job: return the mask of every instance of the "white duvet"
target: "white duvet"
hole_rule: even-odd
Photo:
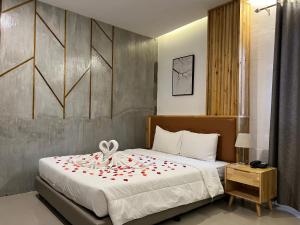
[[[48,182],[54,188],[79,204],[95,212],[96,216],[103,217],[108,213],[114,225],[121,225],[129,221],[168,209],[205,199],[214,197],[224,192],[216,167],[210,163],[203,161],[189,159],[184,157],[167,154],[149,150],[137,149],[123,151],[128,160],[128,165],[122,161],[122,166],[118,165],[103,169],[97,168],[88,168],[78,165],[72,161],[76,156],[53,157],[41,159],[39,163],[39,168],[40,176]],[[131,167],[133,161],[138,161],[141,165],[139,168]],[[91,157],[89,155],[79,157]]]

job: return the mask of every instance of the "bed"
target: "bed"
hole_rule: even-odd
[[[97,186],[99,182],[95,183],[95,174],[91,174],[83,178],[81,177],[90,171],[77,171],[73,168],[66,168],[64,165],[67,159],[63,157],[53,157],[40,160],[40,175],[37,179],[37,191],[72,224],[112,224],[112,218],[115,224],[154,224],[170,218],[211,202],[223,196],[220,192],[216,192],[213,199],[209,195],[211,191],[201,193],[201,196],[193,196],[197,189],[206,189],[201,187],[205,185],[206,179],[200,182],[201,179],[196,179],[198,173],[194,167],[198,166],[197,160],[189,159],[183,159],[178,156],[174,156],[171,160],[169,155],[149,150],[136,149],[126,151],[126,154],[135,157],[141,158],[142,161],[159,158],[164,161],[155,165],[159,168],[148,168],[147,174],[148,178],[142,182],[145,188],[158,184],[163,185],[157,189],[161,192],[152,192],[153,197],[157,196],[157,201],[165,196],[167,197],[160,203],[158,202],[159,208],[152,207],[153,211],[149,215],[145,214],[141,217],[137,215],[126,215],[130,208],[130,202],[152,197],[149,195],[143,195],[144,191],[137,192],[134,188],[130,193],[130,188],[122,189],[121,182],[132,182],[134,187],[136,181],[120,177],[117,183],[111,174],[101,174],[101,182],[104,179],[111,179],[116,183],[108,187],[109,191],[102,187],[107,183],[101,183],[102,191]],[[223,174],[224,162],[235,162],[234,144],[236,133],[236,120],[232,117],[189,117],[167,116],[150,116],[147,121],[147,142],[146,147],[151,148],[153,143],[155,130],[157,125],[167,130],[172,131],[187,130],[198,133],[217,133],[221,135],[218,142],[217,160],[214,165],[219,173],[218,177]],[[113,201],[109,202],[112,209],[112,202],[121,209],[120,213],[122,216],[110,214],[111,218],[107,215],[109,210],[105,199],[111,194]],[[118,199],[114,199],[118,192],[128,192],[128,196],[124,196],[130,200],[123,201],[123,196]],[[169,172],[165,173],[162,166],[168,166]],[[118,220],[118,216],[121,218],[126,216],[130,219],[124,220]],[[185,180],[183,184],[178,182],[178,177]],[[78,184],[78,180],[75,176],[80,176],[81,184]],[[140,199],[135,194],[143,193]],[[170,208],[169,201],[176,207]],[[163,207],[159,206],[165,202],[167,204]],[[170,190],[167,189],[169,184],[172,184]],[[175,206],[174,202],[182,202]],[[137,210],[136,214],[143,213]],[[175,160],[179,160],[177,166]],[[182,193],[181,199],[178,193]],[[179,163],[185,160],[184,164]],[[143,173],[139,176],[146,176]],[[187,165],[183,169],[182,165]],[[159,178],[164,175],[164,179]],[[183,190],[187,190],[185,195]],[[131,200],[131,195],[135,196]],[[160,179],[158,183],[156,179]],[[142,186],[138,188],[142,190]],[[57,164],[61,166],[54,166]]]

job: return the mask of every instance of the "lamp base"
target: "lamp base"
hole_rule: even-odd
[[[237,163],[243,165],[248,165],[249,163],[249,149],[242,148],[238,148],[237,155]]]

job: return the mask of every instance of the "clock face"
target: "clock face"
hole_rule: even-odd
[[[173,94],[174,96],[183,95],[192,95],[193,93],[193,86],[194,66],[194,55],[190,55],[192,56],[188,56],[175,59],[173,61],[172,77],[173,81]]]

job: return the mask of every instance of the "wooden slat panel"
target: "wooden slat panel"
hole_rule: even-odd
[[[249,61],[250,35],[250,7],[245,0],[233,0],[233,1],[218,7],[209,11],[208,16],[208,64],[207,69],[208,73],[207,82],[207,115],[231,115],[236,116],[249,114]]]
[[[233,51],[232,66],[232,83],[230,89],[231,87],[232,92],[230,110],[230,114],[233,115],[238,115],[237,106],[238,108],[238,100],[239,70],[239,65],[240,61],[239,56],[239,39],[240,11],[240,6],[239,1],[234,1],[234,5],[233,10],[234,10],[233,27],[233,31],[232,35],[233,39],[233,47],[234,53]]]
[[[246,116],[250,115],[249,114],[249,83],[250,61],[250,36],[251,10],[251,6],[250,6],[245,0],[241,1],[240,14],[240,22],[241,20],[240,27],[240,59],[241,59],[239,76],[241,86],[239,88],[240,95],[239,98],[239,115]]]

